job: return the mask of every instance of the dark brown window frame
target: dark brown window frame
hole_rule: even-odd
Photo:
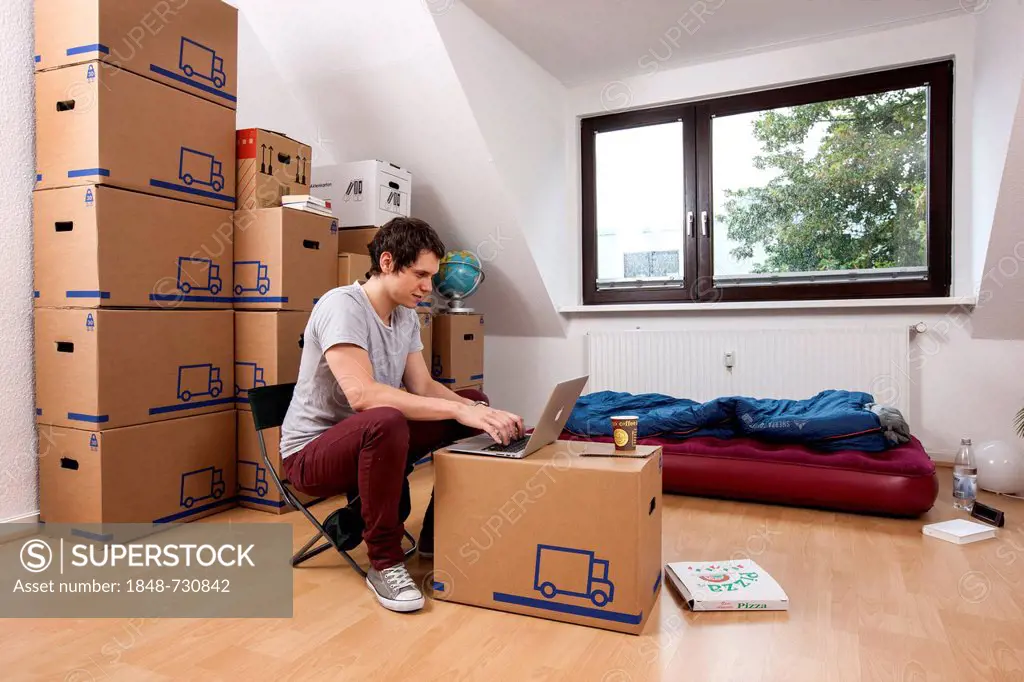
[[[581,120],[582,291],[584,305],[671,302],[822,300],[877,298],[949,297],[952,277],[953,109],[953,60],[935,62],[719,98],[590,117]],[[863,282],[715,287],[713,281],[712,243],[714,232],[711,177],[711,121],[713,117],[852,97],[924,85],[929,85],[927,279]],[[597,288],[598,242],[597,238],[595,140],[598,133],[678,121],[683,123],[684,186],[684,214],[696,216],[692,229],[683,228],[683,277],[680,283],[672,286]],[[705,210],[710,219],[707,234],[702,233],[700,217]]]

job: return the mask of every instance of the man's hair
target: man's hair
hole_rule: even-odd
[[[370,276],[382,274],[380,267],[381,254],[391,252],[396,272],[403,270],[416,262],[421,252],[430,251],[440,259],[446,254],[445,246],[435,231],[427,222],[415,218],[397,217],[382,226],[368,246],[371,262]]]

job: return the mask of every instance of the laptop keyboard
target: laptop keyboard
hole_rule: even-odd
[[[513,453],[521,451],[525,449],[530,439],[530,435],[525,437],[510,441],[509,445],[504,445],[500,443],[497,443],[482,449],[490,452],[500,452]]]

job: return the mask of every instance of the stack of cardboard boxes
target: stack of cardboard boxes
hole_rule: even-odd
[[[290,510],[264,467],[248,402],[248,390],[254,387],[297,381],[305,329],[313,305],[323,293],[337,286],[337,223],[333,218],[282,206],[282,196],[308,194],[311,177],[311,148],[279,133],[258,129],[250,129],[237,132],[238,207],[234,222],[235,395],[237,402],[238,449],[237,453],[238,499],[241,506],[277,513]],[[284,479],[279,456],[280,428],[263,432],[269,457],[279,476]],[[295,491],[304,504],[313,500]]]
[[[37,0],[36,11],[37,182],[35,194],[35,320],[37,419],[40,426],[40,501],[42,521],[51,522],[103,523],[193,520],[232,505],[235,490],[231,236],[235,183],[233,158],[237,49],[237,10],[218,0],[194,0],[173,11],[145,0]]]

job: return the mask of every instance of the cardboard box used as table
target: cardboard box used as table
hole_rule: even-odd
[[[236,109],[237,95],[238,9],[218,0],[35,0],[35,68],[41,71],[99,60],[97,69],[118,67],[231,109]]]
[[[237,210],[249,210],[282,207],[282,196],[310,194],[312,150],[310,146],[276,132],[254,128],[236,131],[237,182]]]
[[[40,423],[97,431],[207,413],[234,410],[233,343],[233,311],[70,309],[36,308],[35,313],[36,421]]]
[[[232,212],[216,208],[98,185],[33,191],[34,221],[35,306],[40,307],[75,307],[232,308]]]
[[[433,378],[453,390],[469,387],[484,382],[484,316],[477,314],[442,314],[433,317],[432,352],[431,370]]]
[[[231,210],[235,210],[235,111],[166,86],[142,76],[94,61],[36,73],[36,190],[95,184],[107,185]]]
[[[310,313],[293,311],[234,311],[234,341],[235,345],[234,370],[234,393],[237,410],[250,410],[248,391],[254,387],[297,382],[304,339],[304,332]]]
[[[235,504],[235,452],[236,432],[235,410],[95,432],[63,427],[40,426],[40,518],[47,523],[157,523],[190,521],[219,512]]]
[[[435,542],[433,590],[434,598],[634,634],[641,633],[657,599],[662,580],[661,538],[661,448],[648,446],[649,458],[581,457],[585,443],[559,441],[521,460],[459,454],[443,450],[435,453]]]
[[[271,208],[249,211],[236,211],[234,215],[234,309],[311,311],[316,301],[326,292],[337,286],[337,231],[332,229],[332,219],[308,212],[286,208]]]

